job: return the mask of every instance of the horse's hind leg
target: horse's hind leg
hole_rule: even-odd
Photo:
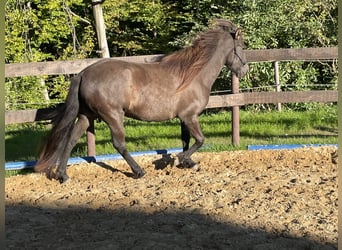
[[[62,154],[60,159],[60,163],[58,165],[55,178],[61,182],[62,183],[68,180],[69,178],[66,172],[66,168],[68,159],[70,156],[72,150],[76,144],[79,139],[83,134],[89,126],[89,122],[88,118],[84,115],[79,115],[78,119],[71,132],[69,140],[67,145]]]
[[[121,113],[117,114],[116,116],[114,112],[110,113],[112,114],[106,116],[102,116],[102,117],[106,122],[111,130],[113,145],[118,152],[119,152],[129,165],[134,173],[134,177],[137,178],[143,177],[145,174],[145,172],[137,163],[132,157],[129,153],[126,147],[125,136],[123,122],[123,114]]]

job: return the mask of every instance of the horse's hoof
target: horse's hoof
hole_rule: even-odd
[[[54,172],[50,170],[51,171],[47,171],[46,173],[46,177],[50,180],[57,178],[56,177],[55,173]]]
[[[143,170],[140,171],[136,173],[134,173],[134,177],[135,179],[142,178],[144,175],[145,177],[146,172]]]
[[[177,163],[175,160],[175,166],[179,168],[187,168],[191,169],[196,168],[196,164],[197,166],[198,164],[189,158],[185,158],[180,160],[178,159]]]
[[[184,162],[185,158],[183,153],[179,153],[174,159],[173,166],[179,167],[183,167],[182,166]]]
[[[62,184],[64,184],[70,182],[70,178],[66,175],[64,175],[56,179]]]

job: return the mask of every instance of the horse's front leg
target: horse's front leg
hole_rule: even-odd
[[[181,121],[181,137],[183,148],[183,152],[189,149],[190,139],[190,132],[189,130],[183,121]]]
[[[181,126],[182,137],[183,145],[183,152],[177,155],[178,159],[178,163],[176,162],[177,166],[190,168],[195,166],[197,164],[191,159],[191,155],[195,152],[203,145],[204,141],[204,137],[199,124],[197,116],[193,116],[187,119],[182,119]],[[195,143],[189,148],[190,134],[195,139]]]

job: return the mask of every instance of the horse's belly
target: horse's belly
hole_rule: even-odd
[[[132,105],[129,109],[125,111],[127,117],[128,116],[137,119],[147,121],[162,121],[174,118],[176,116],[175,105],[170,102],[165,101],[159,102],[150,102],[146,100],[147,101],[134,105]]]

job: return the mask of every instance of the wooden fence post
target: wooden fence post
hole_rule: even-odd
[[[239,110],[239,106],[233,106],[232,109],[232,144],[237,146],[240,145],[240,129]],[[239,79],[233,72],[232,74],[232,94],[238,94],[239,92]]]
[[[108,58],[110,57],[106,36],[105,27],[102,8],[101,3],[105,0],[92,0],[94,18],[95,20],[96,31],[98,39],[99,48],[101,57],[104,58]],[[89,120],[90,124],[87,130],[86,136],[87,140],[87,150],[88,156],[96,156],[95,134],[95,127],[94,120]]]
[[[96,151],[95,136],[95,127],[94,120],[90,120],[89,122],[89,126],[86,132],[87,148],[87,152],[88,156],[93,157],[97,156],[96,155]]]
[[[274,79],[276,87],[276,92],[280,92],[281,91],[279,77],[279,63],[278,61],[274,61],[273,63],[274,69]],[[278,111],[281,111],[282,110],[282,106],[281,103],[277,103]]]
[[[98,39],[100,53],[102,58],[109,58],[110,56],[106,37],[105,26],[103,15],[102,7],[101,5],[104,0],[92,0],[94,18],[95,20],[96,31]]]

